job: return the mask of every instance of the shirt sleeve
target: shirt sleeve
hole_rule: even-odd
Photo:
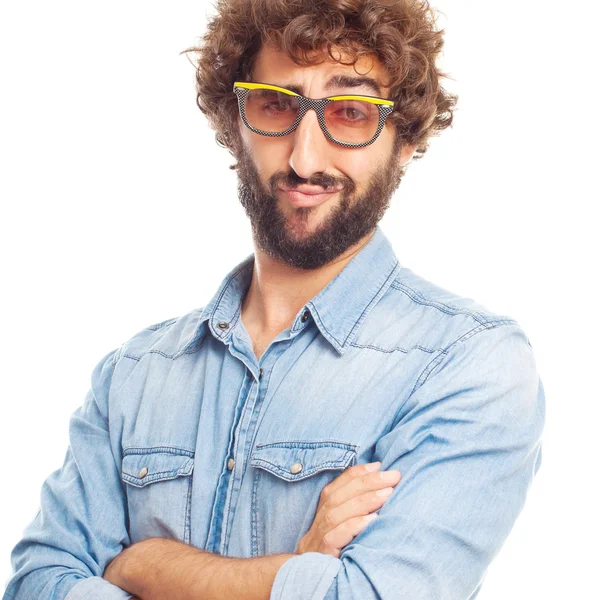
[[[83,404],[71,416],[69,426],[69,444],[62,467],[48,476],[42,487],[40,498],[40,508],[11,553],[12,575],[8,582],[4,597],[11,600],[97,600],[128,600],[132,595],[102,579],[105,566],[130,543],[126,525],[126,504],[119,473],[110,445],[107,419],[108,411],[108,396],[117,350],[112,350],[93,369],[91,385]]]
[[[373,460],[383,461],[380,470],[398,469],[403,477],[379,511],[379,517],[367,525],[342,551],[339,558],[312,552],[293,557],[283,564],[276,575],[270,600],[399,600],[469,600],[477,595],[489,565],[505,541],[524,505],[529,487],[541,464],[541,437],[545,419],[545,395],[528,337],[513,320],[498,324],[481,325],[446,348],[439,363],[434,360],[425,370],[426,376],[401,409],[397,424],[377,442]]]

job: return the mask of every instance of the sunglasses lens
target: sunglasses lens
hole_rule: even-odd
[[[380,123],[380,112],[378,106],[370,102],[350,99],[346,100],[342,99],[328,102],[324,108],[324,116],[326,128],[330,135],[339,142],[357,145],[364,144],[371,141],[376,134]],[[240,102],[246,118],[249,123],[253,128],[266,133],[282,133],[290,129],[296,121],[300,107],[297,97],[274,90],[263,88],[254,88],[247,92],[245,99],[240,95]]]
[[[376,104],[359,100],[334,100],[327,104],[324,111],[326,127],[332,137],[339,141],[351,144],[361,144],[370,141],[376,133],[379,125],[379,110]]]
[[[245,103],[245,114],[246,118],[252,127],[268,133],[280,133],[290,128],[293,124],[298,114],[299,106],[298,100],[294,97],[274,90],[257,88],[250,90],[247,95]]]

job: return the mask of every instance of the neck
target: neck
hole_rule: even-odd
[[[308,271],[291,267],[276,260],[266,254],[254,243],[254,264],[251,283],[242,305],[242,320],[246,328],[261,332],[277,334],[291,325],[299,310],[341,272],[352,259],[368,242],[374,233],[370,233],[357,244],[331,262],[319,268]]]

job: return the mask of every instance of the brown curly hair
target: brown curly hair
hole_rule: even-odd
[[[232,90],[234,81],[249,81],[254,60],[264,42],[286,52],[297,65],[314,65],[324,61],[322,50],[326,48],[331,60],[354,66],[362,56],[375,54],[385,68],[390,79],[383,84],[390,89],[389,98],[395,101],[394,110],[388,118],[396,127],[396,145],[416,145],[414,159],[421,158],[429,146],[429,139],[451,125],[458,97],[441,88],[441,79],[448,76],[437,68],[436,60],[444,45],[443,31],[436,28],[436,15],[426,0],[217,0],[216,14],[209,22],[199,45],[181,51],[195,54],[197,105],[206,116],[220,146],[228,149],[235,158],[239,155],[240,143],[237,128],[237,99]],[[335,50],[351,58],[346,63],[331,53]]]

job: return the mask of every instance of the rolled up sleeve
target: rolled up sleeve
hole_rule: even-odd
[[[381,470],[398,469],[403,477],[379,512],[379,517],[367,525],[342,551],[339,559],[319,553],[308,553],[291,558],[278,570],[271,593],[270,600],[399,600],[468,600],[478,593],[489,565],[504,543],[524,505],[529,487],[541,464],[542,434],[545,418],[545,395],[529,340],[521,328],[513,321],[502,321],[496,324],[486,324],[458,339],[444,350],[434,367],[425,369],[429,374],[413,392],[400,410],[395,426],[377,442],[373,459],[382,461]]]
[[[83,404],[72,414],[69,425],[69,444],[62,467],[50,475],[43,484],[40,497],[40,508],[11,553],[12,575],[8,582],[4,597],[13,600],[101,600],[125,600],[131,598],[131,594],[101,578],[105,567],[130,542],[126,526],[126,506],[119,473],[111,447],[107,422],[109,389],[118,351],[114,350],[106,355],[93,369],[91,386]]]

